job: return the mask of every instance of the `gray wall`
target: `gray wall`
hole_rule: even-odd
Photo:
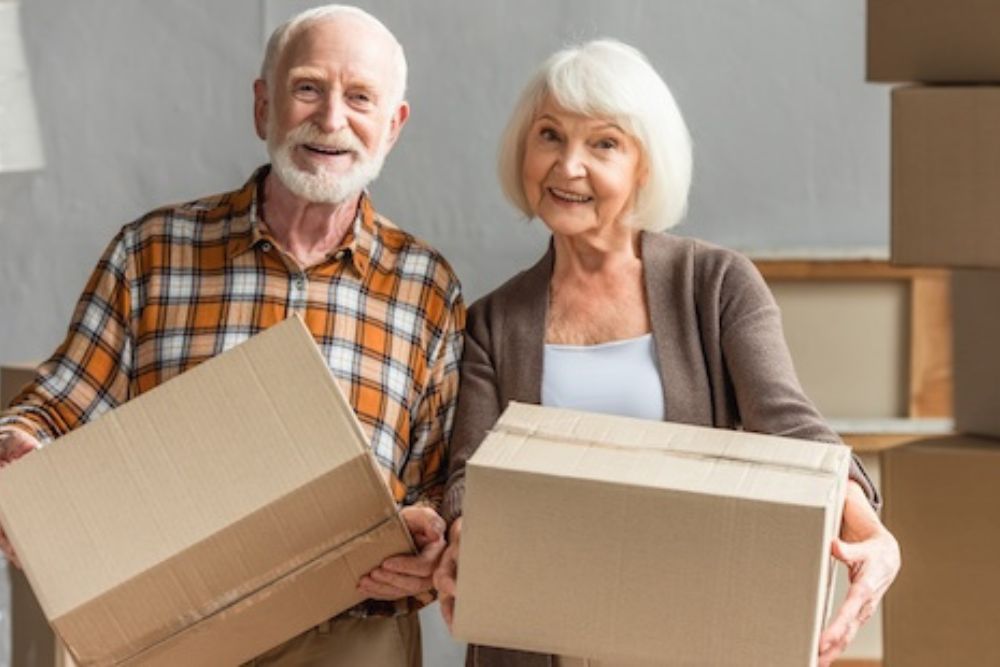
[[[694,136],[696,168],[690,214],[679,231],[754,253],[884,254],[888,237],[888,97],[884,88],[863,83],[864,0],[575,0],[479,2],[468,0],[372,0],[359,3],[384,20],[405,46],[410,61],[412,118],[374,191],[380,210],[445,251],[465,284],[470,301],[540,254],[546,240],[537,223],[524,223],[501,198],[494,177],[495,143],[520,86],[542,57],[569,41],[614,35],[642,49],[672,87]],[[287,0],[26,0],[21,12],[48,163],[44,172],[0,176],[0,362],[39,358],[58,342],[82,284],[105,244],[121,225],[157,205],[231,188],[242,183],[265,154],[251,126],[251,86],[266,32],[294,11],[318,3]],[[451,650],[436,634],[431,650]]]

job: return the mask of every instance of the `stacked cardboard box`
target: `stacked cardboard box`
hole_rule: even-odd
[[[120,407],[0,471],[0,516],[50,624],[81,665],[209,665],[238,664],[360,602],[357,579],[389,555],[410,551],[413,545],[355,417],[301,320],[291,319]]]
[[[992,565],[1000,522],[1000,341],[1000,182],[1000,41],[996,37],[1000,4],[986,0],[868,0],[868,74],[870,81],[921,82],[892,90],[892,261],[903,264],[953,268],[954,411],[957,436],[915,443],[884,454],[882,465],[887,523],[901,541],[904,569],[886,598],[884,638],[886,667],[952,664],[1000,664],[1000,646],[991,640],[992,624],[1000,610],[1000,572]]]

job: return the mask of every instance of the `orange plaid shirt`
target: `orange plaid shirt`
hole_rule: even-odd
[[[324,262],[303,271],[280,249],[261,224],[260,204],[265,165],[238,191],[157,210],[126,226],[116,235],[95,269],[77,305],[65,341],[39,369],[35,379],[0,417],[0,428],[22,428],[46,443],[296,313],[301,315],[358,416],[378,462],[386,470],[394,498],[403,505],[425,500],[439,507],[447,471],[447,445],[455,407],[465,314],[459,281],[439,253],[378,215],[365,195],[352,230]]]

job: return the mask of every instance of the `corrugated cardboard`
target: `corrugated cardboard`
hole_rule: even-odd
[[[0,515],[48,618],[79,664],[219,665],[240,663],[360,601],[356,580],[388,555],[412,550],[412,544],[355,417],[300,320],[293,318],[94,421],[0,471]]]
[[[895,88],[892,95],[892,261],[899,264],[959,267],[1000,267],[1000,153],[1000,86],[960,87],[918,87]]]
[[[1000,643],[996,642],[997,622],[1000,617],[1000,568],[996,567],[1000,545],[1000,441],[956,436],[923,441],[883,453],[882,476],[885,504],[882,518],[901,544],[903,566],[884,603],[884,667],[939,667],[943,665],[1000,665]]]
[[[1000,437],[1000,325],[1000,271],[984,271],[963,270],[953,273],[953,322],[955,395],[954,412],[957,432]]]
[[[8,564],[7,573],[10,592],[11,646],[10,663],[19,667],[53,667],[56,663],[57,649],[54,635],[23,572]],[[34,366],[25,364],[0,366],[0,408],[6,408],[23,387],[33,379]]]
[[[830,570],[829,543],[837,531],[850,458],[847,447],[731,431],[653,422],[512,403],[468,464],[454,635],[469,642],[607,660],[650,661],[659,664],[802,666],[814,664],[827,597]]]
[[[1000,42],[997,38],[996,27],[1000,22],[1000,3],[992,0],[867,0],[867,80],[872,81],[895,82],[917,81],[932,82],[1000,82]]]

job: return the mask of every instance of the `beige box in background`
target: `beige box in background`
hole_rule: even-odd
[[[867,0],[867,77],[868,81],[901,82],[914,81],[954,83],[961,82],[1000,82],[1000,43],[995,29],[1000,22],[1000,3],[991,0]]]
[[[954,272],[953,279],[955,404],[954,408],[956,431],[1000,438],[1000,271],[986,271],[963,270]]]
[[[410,539],[355,417],[304,325],[295,317],[90,423],[0,471],[0,515],[48,618],[79,664],[216,665],[239,663],[361,601],[356,580],[388,555],[412,550]]]
[[[774,280],[769,285],[781,310],[783,328],[799,380],[810,399],[827,419],[862,419],[903,417],[907,415],[908,403],[910,288],[907,282],[886,280],[865,282],[861,280],[789,281]]]
[[[892,173],[891,177],[892,261],[900,264],[957,267],[1000,267],[1000,161],[1000,86],[958,87],[915,87],[895,88],[892,93]]]
[[[0,367],[0,410],[6,409],[14,398],[21,390],[26,385],[33,379],[34,373],[34,366],[27,364],[6,364]]]
[[[52,667],[57,665],[57,656],[60,650],[56,645],[55,637],[23,572],[8,563],[7,570],[10,591],[11,647],[11,665],[18,667]],[[34,367],[26,364],[9,364],[0,367],[0,408],[6,408],[25,385],[33,379]]]
[[[884,602],[884,667],[939,667],[943,665],[1000,665],[1000,644],[996,640],[997,620],[1000,616],[1000,568],[996,567],[1000,546],[1000,440],[979,439],[969,436],[955,436],[922,441],[882,453],[882,479],[885,502],[883,518],[901,545],[903,567]]]
[[[801,666],[813,664],[827,601],[830,572],[829,541],[837,533],[850,456],[847,447],[753,434],[607,416],[512,403],[469,463],[454,632],[457,638],[476,643],[611,660],[662,661],[668,656],[678,664]]]

